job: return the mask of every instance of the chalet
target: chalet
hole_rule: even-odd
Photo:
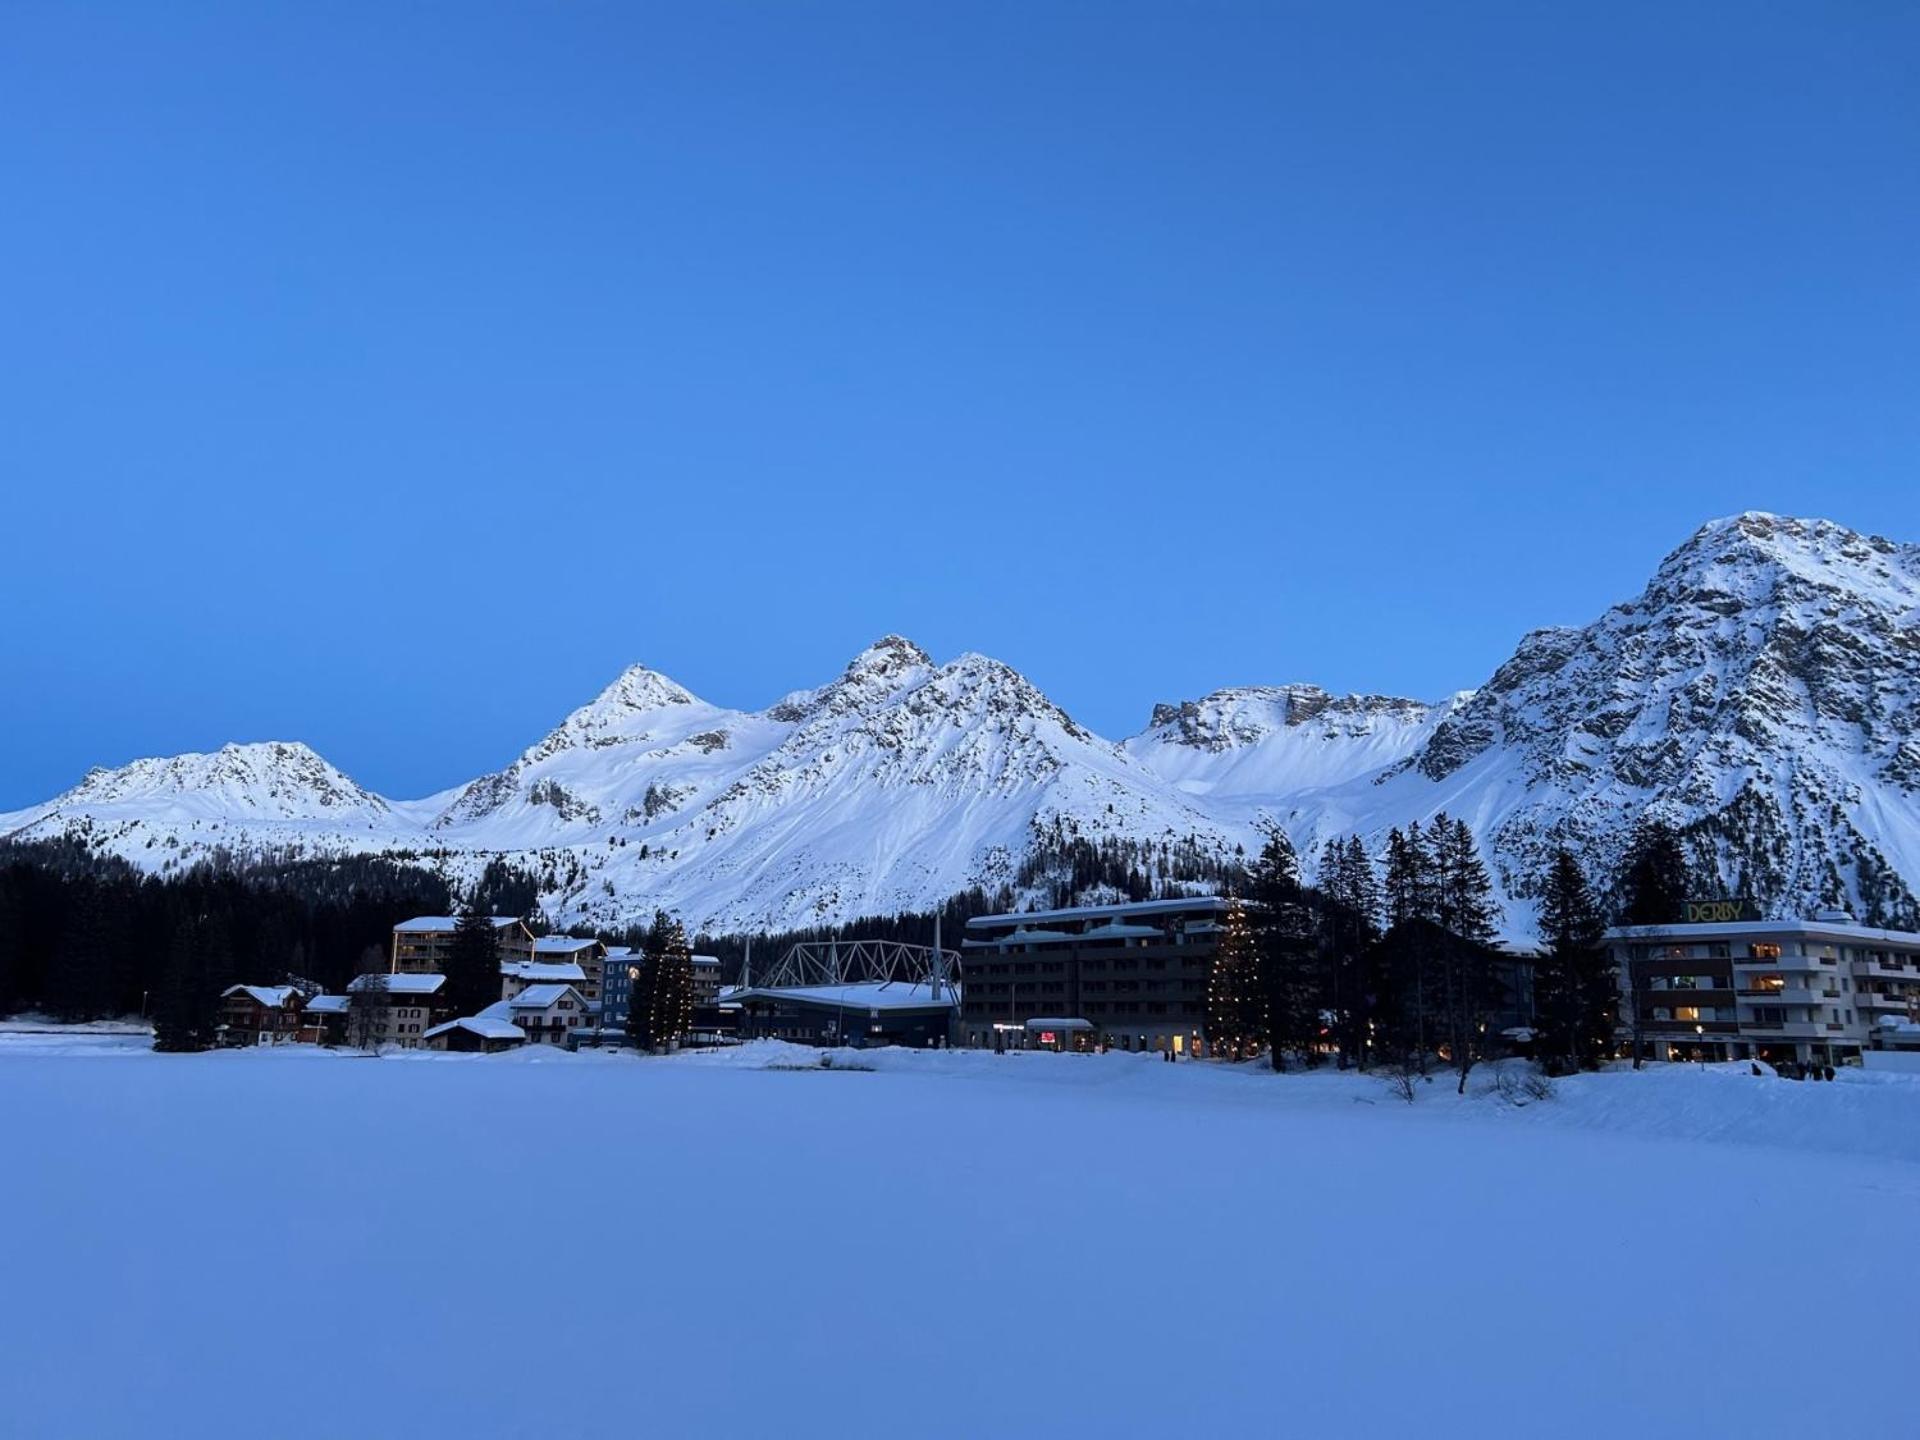
[[[219,1045],[236,1047],[294,1042],[298,1039],[303,996],[292,986],[265,986],[233,985],[222,993],[219,1019],[216,1032]]]
[[[423,1033],[422,1039],[427,1048],[443,1051],[490,1054],[513,1048],[526,1042],[528,1034],[510,1020],[485,1016],[457,1018],[432,1027]]]
[[[519,1027],[529,1041],[565,1045],[572,1032],[590,1023],[588,1006],[583,996],[571,985],[549,983],[529,986],[513,997],[488,1006],[475,1018],[507,1021]]]
[[[336,1046],[346,1043],[350,996],[322,994],[308,997],[300,1017],[300,1025],[295,1038],[302,1043]]]

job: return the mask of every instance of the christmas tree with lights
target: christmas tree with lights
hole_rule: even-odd
[[[1238,900],[1230,898],[1209,978],[1206,1022],[1208,1048],[1214,1055],[1236,1060],[1250,1057],[1257,1053],[1266,1035],[1265,992],[1259,976],[1260,954],[1246,909]]]
[[[632,1044],[647,1049],[664,1049],[691,1030],[694,986],[690,946],[679,922],[663,911],[657,913],[645,946],[640,976],[634,983],[629,1006],[629,1037]]]

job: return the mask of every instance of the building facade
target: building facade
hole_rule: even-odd
[[[1756,1059],[1778,1064],[1837,1064],[1855,1060],[1865,1051],[1920,1046],[1920,934],[1862,927],[1840,914],[1803,921],[1726,920],[1658,926],[1623,927],[1608,931],[1622,990],[1622,1027],[1644,1057],[1659,1060]]]
[[[419,916],[396,925],[392,933],[390,972],[396,974],[444,974],[458,920],[455,916]],[[492,920],[499,938],[502,960],[532,960],[535,939],[524,923],[515,917],[495,915]]]
[[[355,1041],[363,1037],[355,1032],[354,1005],[366,1007],[369,1021],[364,1038],[376,1045],[394,1044],[403,1048],[419,1048],[426,1031],[451,1016],[443,997],[445,978],[438,974],[399,973],[361,975],[349,984],[348,1032]]]
[[[1037,1034],[1071,1034],[1076,1044],[1192,1054],[1204,1041],[1208,980],[1230,902],[1217,896],[976,917],[968,921],[964,943],[962,1025],[968,1046],[1038,1045]],[[1030,1020],[1085,1020],[1087,1028],[1057,1026],[1029,1031]]]
[[[300,1038],[303,997],[295,987],[235,985],[222,992],[217,1034],[219,1045],[232,1047],[297,1042]]]

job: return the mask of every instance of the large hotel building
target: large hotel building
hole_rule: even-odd
[[[962,1027],[967,1045],[993,1046],[997,1036],[1019,1043],[1106,1043],[1115,1048],[1192,1053],[1204,1036],[1208,981],[1228,900],[1202,897],[976,917],[968,921],[964,941]]]
[[[1920,934],[1859,926],[1842,913],[1804,921],[1699,920],[1695,923],[1617,928],[1606,934],[1618,964],[1623,994],[1623,1023],[1647,1058],[1662,1060],[1756,1059],[1774,1063],[1835,1064],[1858,1057],[1863,1050],[1920,1049]],[[1737,906],[1695,906],[1695,912],[1739,912]]]

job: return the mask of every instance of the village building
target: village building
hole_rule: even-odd
[[[755,987],[732,990],[727,996],[727,1005],[741,1038],[779,1038],[807,1044],[866,1046],[897,1045],[920,1047],[947,1045],[959,999],[953,987],[897,981],[820,986]],[[712,1009],[721,1009],[717,995]]]
[[[346,995],[322,994],[308,997],[302,1010],[296,1038],[302,1043],[335,1046],[346,1044],[350,997]]]
[[[591,1025],[591,1017],[586,1000],[571,984],[545,983],[528,986],[512,997],[487,1006],[474,1018],[511,1023],[519,1028],[528,1041],[565,1046],[574,1032]]]
[[[459,916],[419,916],[403,922],[393,928],[390,971],[396,974],[443,974],[451,951]],[[535,937],[522,921],[512,916],[492,916],[491,920],[498,935],[502,959],[532,959]]]
[[[490,1054],[514,1048],[526,1042],[527,1034],[512,1021],[483,1015],[455,1019],[432,1027],[422,1035],[426,1048],[441,1051]]]
[[[1690,903],[1691,923],[1621,927],[1606,932],[1618,969],[1622,998],[1622,1028],[1644,1057],[1660,1060],[1759,1060],[1775,1064],[1826,1065],[1857,1061],[1864,1052],[1920,1048],[1920,935],[1857,925],[1845,912],[1828,911],[1810,920],[1751,920],[1752,907],[1733,901]]]
[[[299,1038],[303,997],[294,986],[257,986],[236,984],[223,991],[216,1032],[218,1045],[233,1047],[296,1042]]]
[[[585,973],[581,966],[573,962],[525,961],[507,961],[501,966],[502,984],[502,999],[511,999],[533,985],[544,984],[563,984],[572,986],[585,995]]]
[[[421,1046],[425,1032],[448,1017],[443,995],[446,977],[439,974],[398,973],[361,975],[348,985],[349,1000],[370,1004],[371,1021],[365,1038],[375,1045],[394,1044],[408,1049]],[[348,1023],[349,1035],[358,1040],[356,1028],[350,1004]]]
[[[542,936],[533,941],[530,959],[536,963],[569,964],[578,968],[579,979],[571,981],[587,1001],[598,1003],[602,997],[604,972],[609,948],[598,939],[563,936]]]
[[[1192,1053],[1204,1042],[1208,983],[1229,901],[1215,896],[1196,897],[977,917],[966,922],[963,1025],[968,1045],[1054,1048],[1059,1044]],[[1047,1022],[1030,1031],[1028,1021]]]

